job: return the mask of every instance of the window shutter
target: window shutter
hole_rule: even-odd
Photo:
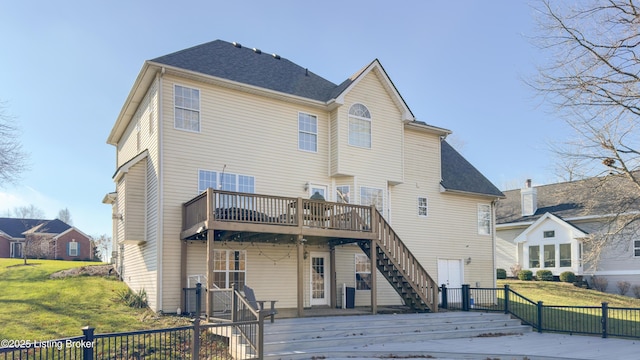
[[[67,243],[66,246],[66,252],[67,256],[70,256],[70,243]]]
[[[76,256],[80,256],[80,246],[81,246],[80,242],[77,242],[76,249]]]

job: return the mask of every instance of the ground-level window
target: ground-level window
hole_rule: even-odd
[[[68,256],[78,256],[78,251],[79,245],[78,243],[74,241],[75,242],[69,242],[68,245]]]
[[[529,268],[539,268],[540,266],[540,247],[537,245],[533,246],[529,246]]]
[[[417,209],[419,218],[420,217],[427,217],[428,213],[428,202],[426,197],[418,197],[418,207]]]
[[[634,256],[636,257],[640,257],[640,240],[634,240]]]
[[[12,258],[22,258],[23,256],[23,243],[17,242],[13,242],[11,243],[10,256]]]
[[[478,204],[478,234],[483,235],[491,235],[491,206],[487,204]]]
[[[367,256],[363,254],[355,254],[355,272],[356,286],[356,290],[371,290],[371,264]]]
[[[571,255],[571,244],[560,244],[559,246],[560,260],[560,267],[570,267],[572,266]]]
[[[544,245],[544,267],[547,268],[554,267],[556,266],[555,253],[555,246],[556,245],[553,244],[549,245]]]
[[[220,288],[230,288],[232,284],[236,284],[237,289],[242,290],[245,284],[246,266],[246,250],[214,250],[214,285]]]

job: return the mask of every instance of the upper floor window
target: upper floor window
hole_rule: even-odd
[[[341,203],[350,203],[350,186],[348,185],[342,185],[340,186],[336,186],[336,202]]]
[[[487,235],[491,234],[491,206],[487,204],[478,204],[478,234],[483,235]]]
[[[351,106],[349,113],[349,145],[351,145],[366,148],[371,148],[371,116],[367,107],[361,104],[355,104]]]
[[[299,112],[298,115],[299,139],[299,150],[303,150],[313,152],[317,152],[317,136],[318,132],[317,127],[317,116]]]
[[[174,103],[175,107],[174,112],[174,128],[198,132],[200,131],[200,99],[199,90],[178,85],[174,85]]]
[[[418,216],[423,217],[427,217],[428,213],[428,202],[426,197],[418,197]]]
[[[231,191],[250,193],[255,193],[255,177],[230,173],[218,173],[214,171],[203,170],[199,170],[198,179],[198,192],[200,193],[205,191],[209,188]]]
[[[551,238],[555,237],[555,231],[553,230],[549,230],[551,231],[544,231],[543,233],[543,237],[546,238]]]

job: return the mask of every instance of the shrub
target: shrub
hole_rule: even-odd
[[[528,270],[521,270],[518,275],[518,279],[526,281],[528,281],[532,280],[533,275],[532,271]]]
[[[640,285],[633,285],[632,288],[631,288],[636,298],[640,299]]]
[[[549,270],[538,270],[536,273],[536,279],[540,281],[552,281],[554,280],[553,273]]]
[[[631,286],[631,285],[629,282],[625,281],[618,281],[617,283],[618,293],[621,295],[625,295],[629,290]]]
[[[507,275],[506,270],[501,268],[497,268],[499,269],[496,269],[496,278],[499,279],[506,279]]]
[[[128,306],[134,308],[143,308],[148,306],[148,300],[146,292],[143,288],[134,293],[130,288],[126,288],[128,289],[122,290],[117,293],[119,300],[126,304]]]
[[[520,264],[515,264],[510,267],[510,271],[512,275],[514,278],[518,278],[519,277],[519,273],[522,269]]]
[[[562,272],[559,276],[560,281],[570,283],[575,283],[576,281],[576,276],[573,272],[569,271],[564,271],[566,272]]]
[[[605,292],[608,286],[608,281],[606,278],[602,277],[592,276],[592,287],[599,291],[604,292]]]

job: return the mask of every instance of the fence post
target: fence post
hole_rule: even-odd
[[[192,359],[199,359],[200,341],[200,321],[199,314],[193,321],[193,328],[192,349]]]
[[[537,312],[538,332],[541,333],[542,333],[542,321],[543,315],[542,317],[543,305],[543,301],[538,301],[537,306]]]
[[[90,327],[86,326],[82,328],[85,344],[90,344],[92,345],[83,346],[83,360],[93,360],[93,356],[94,352],[95,344],[94,334],[95,328]]]
[[[468,284],[463,284],[462,287],[462,310],[465,311],[469,311],[470,307],[470,285]]]
[[[231,310],[232,308],[231,321],[236,323],[237,319],[237,312],[238,302],[236,293],[236,289],[237,285],[234,283],[231,284],[232,298],[232,303]]]
[[[258,315],[258,324],[257,345],[256,343],[257,351],[257,359],[262,360],[264,355],[264,323],[265,313],[259,310]]]
[[[510,310],[509,308],[510,298],[510,288],[508,284],[505,284],[504,287],[504,310],[505,314],[509,314]]]
[[[607,339],[608,335],[608,302],[602,302],[602,317],[601,321],[602,325],[602,337]]]
[[[201,316],[201,296],[202,286],[201,282],[196,284],[195,297],[196,297],[195,302],[195,308],[196,306],[195,313],[195,317],[198,318]]]
[[[441,306],[443,309],[447,309],[448,307],[448,299],[447,288],[445,284],[442,284],[441,287],[441,293],[442,291],[441,298]]]

